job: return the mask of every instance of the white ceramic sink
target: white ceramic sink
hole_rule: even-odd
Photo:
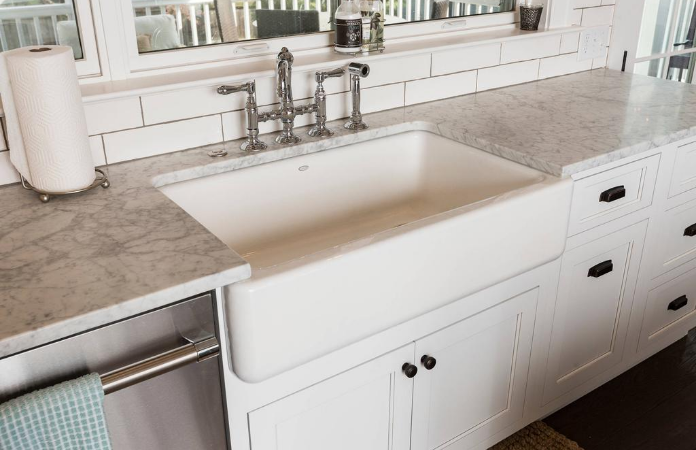
[[[375,140],[161,187],[162,191],[251,264],[252,278],[225,288],[228,325],[231,336],[234,371],[245,381],[256,383],[557,258],[564,247],[573,184],[425,131],[411,131]]]

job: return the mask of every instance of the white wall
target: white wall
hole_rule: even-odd
[[[606,66],[606,56],[595,60],[576,61],[580,31],[565,33],[543,33],[526,38],[439,51],[435,48],[407,56],[378,60],[371,64],[371,75],[363,81],[363,112],[367,113],[483,91]],[[85,102],[93,153],[98,164],[115,163],[240,138],[245,134],[244,95],[221,96],[216,93],[217,84],[121,98],[100,102]],[[612,25],[615,0],[573,0],[572,23],[584,26]],[[329,120],[348,117],[350,112],[347,77],[327,80]],[[296,99],[311,99],[314,88],[313,72],[296,71],[293,76],[293,92]],[[257,78],[258,104],[263,110],[276,102],[273,78]],[[4,140],[0,138],[0,185],[17,182],[19,178],[10,163]],[[261,133],[278,131],[278,122],[261,124]],[[296,126],[310,125],[313,116],[307,115],[297,118]]]

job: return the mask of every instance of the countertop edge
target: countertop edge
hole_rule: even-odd
[[[2,359],[79,334],[148,312],[152,310],[168,306],[185,299],[202,293],[211,291],[225,285],[234,283],[247,279],[251,276],[251,269],[248,262],[235,267],[207,276],[193,280],[107,307],[94,310],[84,314],[68,318],[33,330],[18,334],[0,341],[0,359]]]

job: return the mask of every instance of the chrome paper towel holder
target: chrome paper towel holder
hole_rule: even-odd
[[[39,198],[41,202],[46,203],[50,201],[51,197],[58,196],[76,194],[90,190],[100,186],[105,189],[110,187],[110,181],[104,172],[99,169],[94,169],[97,174],[92,184],[84,188],[67,192],[53,192],[40,190],[32,186],[24,177],[20,175],[21,182],[23,189],[31,190],[39,194]]]

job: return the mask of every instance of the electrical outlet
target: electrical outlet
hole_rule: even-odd
[[[603,57],[606,53],[606,48],[608,44],[609,36],[609,27],[607,26],[586,29],[581,32],[578,56],[579,61]]]

